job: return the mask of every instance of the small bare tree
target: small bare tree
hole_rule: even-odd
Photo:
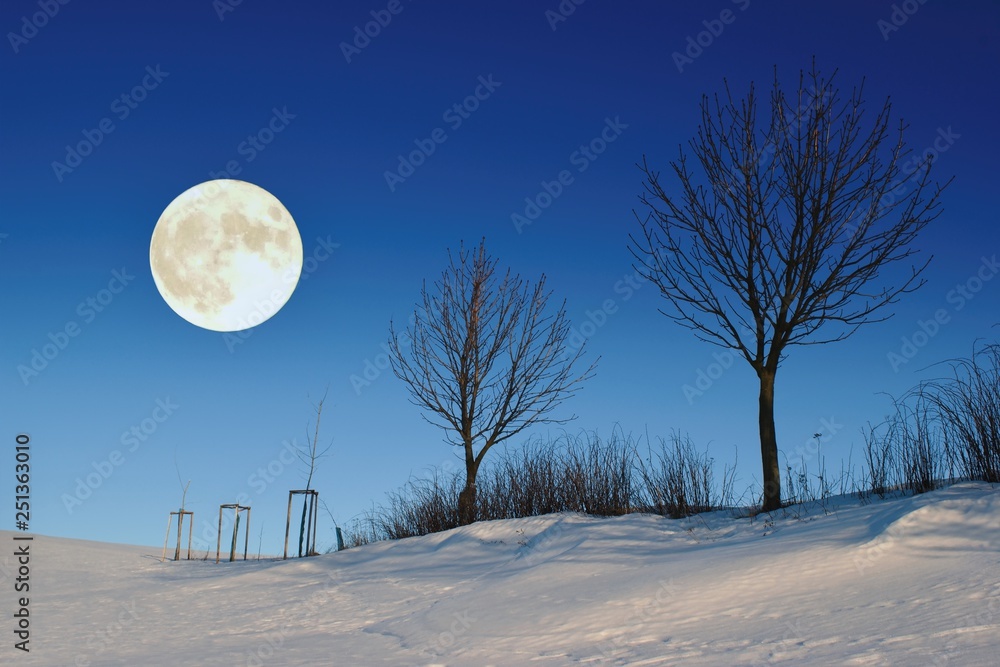
[[[775,78],[766,121],[758,128],[758,99],[752,85],[745,99],[735,100],[727,85],[724,99],[702,97],[700,131],[688,145],[705,179],[699,183],[684,151],[670,164],[677,183],[676,194],[666,191],[644,157],[645,192],[639,199],[650,211],[639,219],[643,233],[630,244],[639,271],[656,285],[673,308],[663,314],[695,332],[697,338],[736,351],[751,365],[759,379],[759,427],[763,474],[763,510],[780,508],[780,475],[773,409],[775,374],[788,346],[842,341],[866,323],[888,319],[883,309],[922,285],[924,262],[898,277],[895,285],[878,286],[891,265],[908,259],[914,252],[909,245],[936,215],[943,186],[930,187],[928,157],[911,156],[902,139],[904,125],[890,132],[890,104],[888,98],[866,130],[861,85],[842,101],[830,78],[821,77],[814,65],[811,73],[800,75],[798,90],[788,97]],[[835,325],[829,335],[817,335],[824,324]]]
[[[476,478],[480,465],[489,449],[537,423],[566,423],[575,417],[556,419],[547,415],[594,373],[596,361],[582,375],[574,376],[573,367],[582,355],[585,344],[574,349],[567,341],[571,330],[564,303],[554,315],[544,314],[551,293],[546,293],[544,274],[533,288],[509,270],[501,276],[497,271],[497,262],[487,254],[484,239],[473,253],[461,246],[457,259],[448,251],[450,263],[432,293],[424,283],[421,302],[402,341],[394,326],[390,324],[390,357],[394,373],[407,384],[413,404],[425,409],[425,420],[446,430],[446,441],[463,449],[467,479],[458,501],[459,524],[466,525],[476,520]]]
[[[310,437],[307,424],[306,438],[307,446],[304,451],[296,447],[295,453],[306,468],[306,481],[304,490],[311,490],[311,483],[319,461],[327,456],[332,444],[332,440],[323,450],[319,450],[319,436],[320,424],[324,403],[327,397],[329,388],[328,387],[323,396],[314,407],[316,411],[316,421],[313,433]],[[303,542],[307,534],[307,509],[310,505],[308,498],[303,504],[300,524],[299,545],[298,555],[302,556]],[[307,556],[317,555],[308,552]],[[319,511],[314,506],[313,511]]]

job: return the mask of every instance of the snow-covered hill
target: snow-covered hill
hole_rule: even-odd
[[[559,515],[478,524],[445,533],[374,545],[305,560],[224,563],[159,561],[160,550],[38,536],[30,543],[30,654],[15,650],[15,533],[0,532],[5,544],[0,562],[0,604],[5,622],[0,663],[7,665],[227,665],[799,665],[1000,665],[1000,487],[968,482],[921,496],[862,504],[849,497],[819,505],[737,520],[722,512],[676,521],[642,514],[609,519]]]

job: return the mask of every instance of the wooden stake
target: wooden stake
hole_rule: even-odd
[[[247,515],[245,529],[244,556],[244,561],[248,560],[247,559],[247,553],[248,541],[250,522],[250,507],[246,507]]]
[[[284,545],[284,551],[283,560],[287,559],[288,545],[290,525],[292,506],[293,493],[291,490],[289,493],[288,509],[286,523],[286,531]]]
[[[167,545],[169,538],[170,527],[172,519],[172,513],[168,515],[168,525],[166,531],[163,549],[163,552],[161,558],[161,563],[165,561],[165,557]]]
[[[313,551],[310,538],[313,530],[313,523],[314,497],[312,493],[307,494],[305,499],[308,504],[308,511],[306,529],[306,556],[311,556]]]
[[[179,520],[178,523],[177,542],[176,544],[174,560],[179,562],[180,558],[180,553],[182,537],[182,531],[184,514],[184,510],[182,508],[178,513]]]
[[[306,515],[306,519],[303,533],[300,525],[298,557],[302,557],[303,539],[307,557],[316,553],[316,539],[318,516],[318,492],[314,490],[290,490],[286,520],[286,529],[283,559],[287,559],[293,501],[294,495],[303,495],[303,508],[302,513]]]
[[[316,507],[316,503],[319,502],[319,491],[313,491],[313,544],[312,548],[309,552],[310,557],[316,553],[316,522],[319,518],[319,509]]]
[[[220,505],[219,516],[219,521],[217,535],[217,553],[216,564],[218,564],[220,560],[221,542],[221,535],[222,521],[223,509]]]
[[[229,562],[233,562],[235,559],[235,555],[240,519],[240,511],[238,505],[234,509],[235,516],[234,519],[234,525]]]

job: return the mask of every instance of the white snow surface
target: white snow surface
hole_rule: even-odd
[[[932,493],[864,503],[846,496],[746,519],[724,510],[676,521],[650,514],[600,518],[569,514],[480,523],[443,533],[368,546],[307,559],[236,562],[160,561],[160,549],[35,536],[30,548],[30,653],[14,650],[15,557],[0,559],[0,606],[5,610],[0,665],[248,666],[252,665],[727,665],[1000,665],[1000,486],[964,482]],[[5,554],[13,554],[14,532],[0,532]]]

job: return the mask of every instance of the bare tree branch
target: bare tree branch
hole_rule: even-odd
[[[307,447],[304,451],[296,447],[295,452],[300,461],[306,465],[306,481],[305,490],[310,490],[314,474],[320,460],[326,457],[333,444],[333,440],[320,452],[319,447],[319,436],[320,424],[324,403],[328,395],[329,387],[327,387],[323,396],[318,403],[313,406],[316,411],[316,420],[313,434],[310,436],[307,424],[306,431],[306,437]]]

